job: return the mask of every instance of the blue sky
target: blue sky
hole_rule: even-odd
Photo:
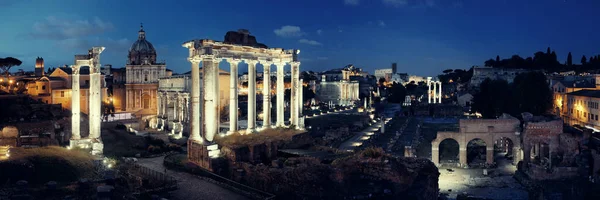
[[[505,58],[517,53],[523,57],[532,56],[535,51],[545,51],[546,47],[552,47],[563,61],[570,50],[576,63],[584,55],[600,54],[600,42],[598,21],[600,17],[600,1],[596,0],[253,0],[176,0],[170,1],[141,0],[0,0],[0,53],[0,57],[14,56],[24,61],[21,68],[32,71],[36,56],[44,57],[47,67],[73,63],[73,54],[85,53],[93,44],[107,47],[101,58],[101,64],[112,64],[114,68],[124,66],[129,47],[137,38],[140,22],[144,23],[148,39],[157,49],[159,60],[165,60],[168,68],[180,73],[189,70],[190,65],[186,60],[187,50],[180,46],[185,41],[198,38],[221,40],[227,31],[246,28],[261,42],[271,47],[294,48],[301,49],[301,69],[318,71],[353,64],[373,73],[374,69],[389,67],[393,61],[398,63],[399,71],[419,75],[435,75],[448,68],[467,68],[473,65],[483,65],[484,61],[497,55]]]

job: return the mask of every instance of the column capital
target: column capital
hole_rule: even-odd
[[[213,55],[207,54],[209,55],[200,55],[200,59],[203,61],[204,61],[212,60],[210,61],[215,60],[218,58],[214,55]]]
[[[238,58],[226,58],[226,61],[231,64],[236,64],[236,65],[240,63],[241,61],[242,63],[242,60]]]
[[[255,59],[251,60],[244,60],[244,62],[250,65],[250,64],[255,65],[260,62],[257,60],[253,60]]]
[[[196,64],[200,64],[198,63],[202,62],[202,58],[197,56],[193,56],[195,57],[188,57],[188,59],[187,60],[191,63]]]
[[[284,62],[274,62],[273,64],[277,66],[278,67],[283,67],[287,64]]]
[[[294,61],[290,62],[290,65],[295,66],[299,66],[300,64],[300,62],[298,61]]]
[[[263,65],[264,66],[270,66],[275,63],[272,61],[263,60],[259,60],[259,63]]]
[[[78,65],[70,65],[70,67],[72,70],[72,74],[75,75],[79,75],[80,66]]]

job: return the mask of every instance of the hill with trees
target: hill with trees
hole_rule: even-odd
[[[484,62],[484,65],[488,67],[499,68],[519,69],[540,70],[545,70],[548,72],[557,72],[574,70],[580,72],[594,70],[600,70],[600,55],[598,55],[587,57],[584,54],[579,60],[580,64],[573,63],[573,58],[571,52],[568,53],[566,62],[562,63],[559,62],[556,52],[549,47],[548,46],[546,52],[540,51],[534,53],[533,57],[529,57],[523,58],[518,55],[514,55],[510,58],[502,59],[498,56],[494,59],[490,59]]]

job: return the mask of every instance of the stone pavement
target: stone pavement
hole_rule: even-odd
[[[165,172],[165,168],[167,174],[175,178],[178,182],[178,190],[172,192],[172,199],[175,200],[192,200],[190,199],[199,200],[245,200],[249,198],[229,190],[211,182],[194,175],[184,172],[169,170],[164,167],[163,164],[164,157],[158,157],[156,158],[148,158],[138,159],[138,164],[161,172]]]

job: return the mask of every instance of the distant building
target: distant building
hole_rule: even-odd
[[[374,74],[378,81],[379,80],[382,78],[384,78],[388,83],[391,79],[393,74],[393,69],[389,68],[385,69],[376,69]]]
[[[553,112],[558,116],[562,117],[568,114],[567,102],[567,94],[573,92],[581,90],[598,90],[596,85],[589,81],[583,80],[577,81],[552,81],[555,83],[550,87],[553,92]]]
[[[478,88],[481,83],[486,79],[488,78],[492,80],[498,79],[505,80],[509,83],[512,83],[515,77],[519,74],[523,73],[528,72],[528,70],[522,69],[508,69],[500,68],[480,67],[474,67],[473,70],[473,75],[471,79],[470,80],[470,87],[473,87]]]
[[[356,78],[363,79],[362,70],[351,65],[349,65],[341,69],[336,69],[328,71],[322,73],[320,82],[316,92],[317,97],[321,103],[325,103],[332,102],[336,105],[353,105],[355,101],[359,100],[360,94],[359,96],[360,89],[359,80],[352,80]]]
[[[557,106],[564,106],[563,118],[564,122],[570,125],[578,124],[582,126],[588,126],[596,129],[600,129],[600,123],[599,119],[600,111],[600,90],[594,90],[584,89],[579,91],[570,92],[566,94],[566,104],[562,104],[563,101],[560,103],[557,103]],[[559,107],[554,109],[561,109]]]
[[[36,58],[35,71],[35,75],[36,77],[40,77],[45,75],[44,72],[44,62],[43,58],[39,57]]]

